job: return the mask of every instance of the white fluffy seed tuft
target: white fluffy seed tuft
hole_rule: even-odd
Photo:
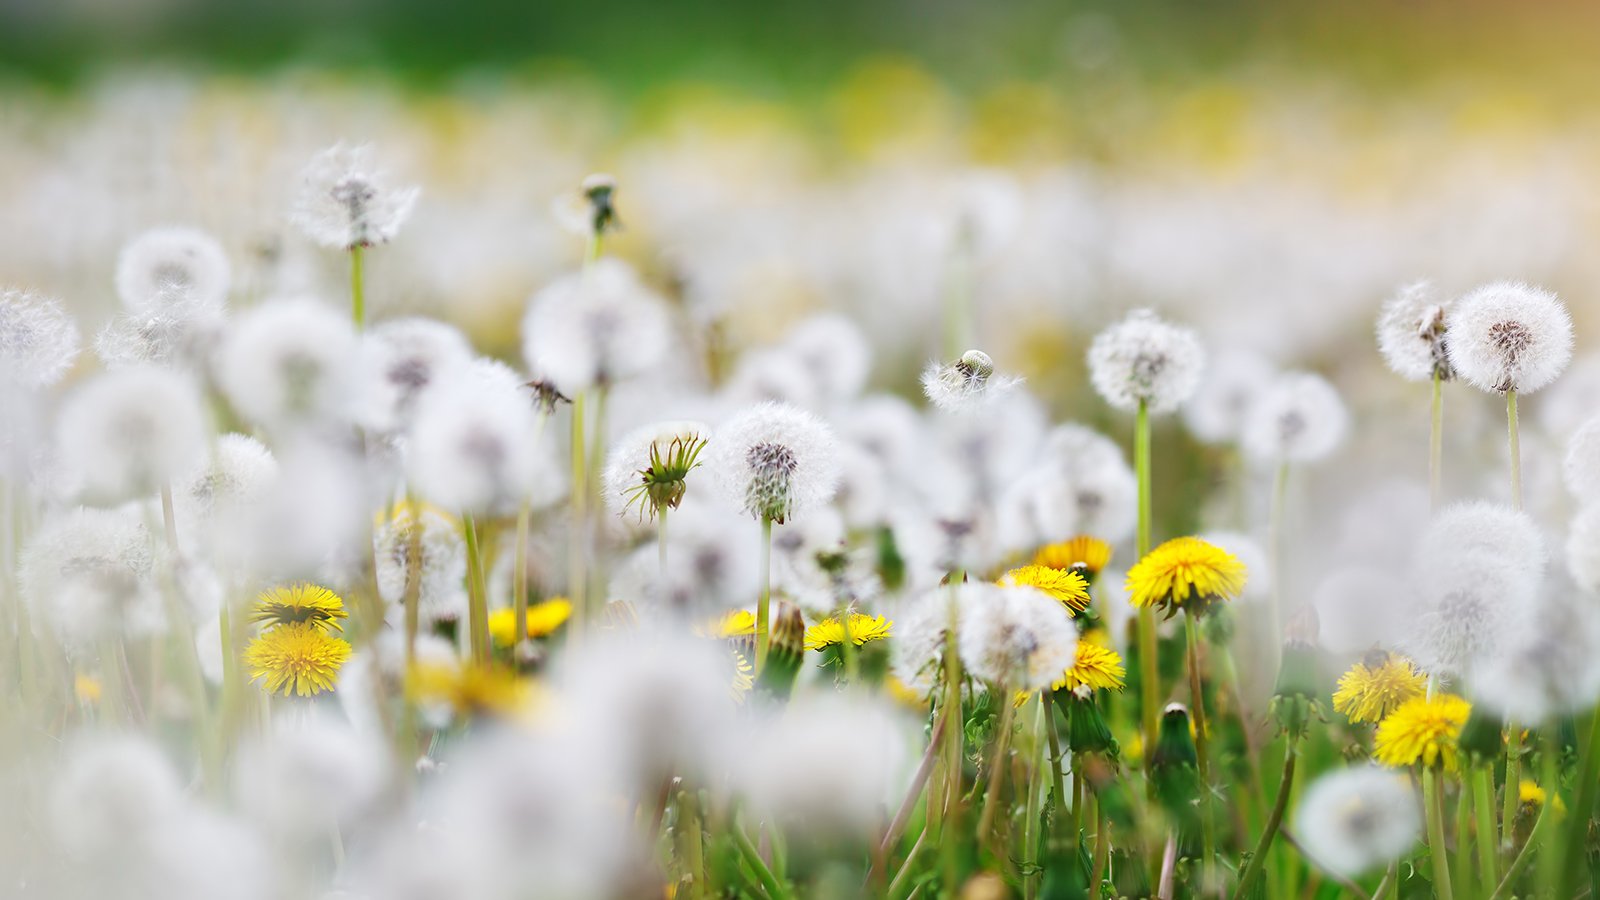
[[[1127,411],[1136,410],[1142,401],[1151,413],[1159,414],[1173,411],[1190,397],[1198,386],[1205,360],[1204,352],[1198,338],[1192,331],[1168,323],[1149,310],[1140,309],[1101,332],[1094,340],[1088,352],[1088,363],[1093,387],[1112,407]]]
[[[1243,447],[1252,458],[1269,463],[1305,463],[1319,461],[1332,453],[1344,442],[1349,426],[1349,415],[1336,389],[1319,375],[1302,372],[1290,372],[1282,375],[1257,398],[1246,418],[1243,433]]]
[[[1485,285],[1464,296],[1454,306],[1447,335],[1449,361],[1456,373],[1474,386],[1486,391],[1532,393],[1556,380],[1571,359],[1573,340],[1572,322],[1562,302],[1553,293],[1521,283],[1503,281]]]

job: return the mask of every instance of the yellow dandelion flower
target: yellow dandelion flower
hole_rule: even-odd
[[[848,619],[851,642],[858,646],[889,637],[893,623],[882,616],[875,617],[853,612]],[[818,650],[844,642],[845,628],[836,617],[830,617],[807,629],[805,633],[804,645],[806,649]]]
[[[1343,714],[1353,723],[1380,721],[1404,703],[1426,692],[1426,676],[1416,670],[1409,659],[1394,653],[1377,653],[1354,665],[1340,677],[1332,698],[1334,709]]]
[[[703,623],[695,628],[695,632],[704,637],[727,639],[749,636],[754,636],[756,624],[755,614],[748,610],[733,610]]]
[[[1448,771],[1455,771],[1459,766],[1458,737],[1470,714],[1470,704],[1464,698],[1447,694],[1438,694],[1433,697],[1416,697],[1404,703],[1380,722],[1375,736],[1374,759],[1390,767],[1405,767],[1419,762],[1430,767],[1441,766]]]
[[[1102,539],[1081,535],[1069,540],[1048,545],[1037,551],[1032,564],[1051,568],[1066,569],[1081,567],[1091,575],[1098,574],[1109,563],[1112,553],[1112,546]]]
[[[260,682],[268,693],[296,694],[305,697],[333,689],[339,672],[351,653],[350,644],[309,622],[292,622],[267,630],[251,642],[245,652],[245,662],[250,668],[251,678]]]
[[[447,705],[462,717],[480,716],[502,718],[514,718],[526,714],[537,695],[533,682],[519,677],[510,669],[477,665],[419,664],[410,670],[407,681],[407,691],[413,700],[421,704]]]
[[[1550,798],[1545,789],[1530,779],[1520,779],[1519,784],[1519,802],[1524,805],[1535,807],[1542,807]],[[1558,812],[1565,812],[1565,806],[1561,797],[1558,793],[1553,799],[1554,809]]]
[[[293,585],[274,587],[259,595],[250,614],[250,621],[268,627],[293,624],[306,624],[320,632],[342,631],[342,620],[348,616],[343,600],[329,589],[308,583],[298,583]]]
[[[1080,646],[1086,643],[1109,649],[1115,649],[1108,631],[1102,627],[1096,627],[1083,632],[1079,638]]]
[[[907,708],[918,711],[927,711],[929,704],[926,694],[918,692],[893,675],[888,675],[884,680],[883,685],[888,696],[895,702]]]
[[[553,633],[569,619],[573,611],[572,603],[565,598],[557,597],[528,607],[525,614],[525,638],[534,639],[547,636]],[[492,642],[499,646],[511,646],[515,641],[515,609],[509,607],[499,609],[489,615],[488,627]]]
[[[1087,608],[1089,604],[1088,584],[1080,573],[1065,568],[1055,568],[1039,565],[1028,565],[1008,571],[999,581],[1000,585],[1033,587],[1049,595],[1063,604],[1071,614],[1075,614]]]
[[[748,657],[742,652],[738,650],[733,650],[733,676],[730,689],[733,698],[736,703],[742,704],[754,686],[754,672],[753,665]]]
[[[90,675],[80,673],[74,677],[74,694],[79,703],[87,705],[92,705],[99,702],[102,696],[102,685],[100,680]]]
[[[1052,690],[1073,690],[1080,686],[1096,689],[1122,690],[1125,685],[1125,667],[1121,657],[1114,649],[1080,640],[1073,665],[1066,670],[1062,678],[1052,685]]]
[[[1125,586],[1134,607],[1157,607],[1165,610],[1168,618],[1182,608],[1201,614],[1213,603],[1236,597],[1244,587],[1247,572],[1244,565],[1237,557],[1214,545],[1195,537],[1180,537],[1168,541],[1155,548],[1128,571]]]

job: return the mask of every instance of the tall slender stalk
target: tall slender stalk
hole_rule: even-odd
[[[351,311],[353,325],[358,331],[364,329],[366,315],[364,289],[364,247],[358,244],[350,248],[351,268]]]
[[[1004,685],[998,685],[999,689],[995,696],[1001,698],[1001,711],[995,749],[989,775],[989,781],[977,831],[977,839],[980,846],[987,844],[993,839],[994,819],[999,805],[1007,766],[1006,759],[1010,746],[1010,740],[1015,708]],[[1005,857],[1000,848],[995,847],[996,858]]]
[[[1579,748],[1578,774],[1574,807],[1568,814],[1567,830],[1561,856],[1561,876],[1555,896],[1564,898],[1575,896],[1580,873],[1584,870],[1584,848],[1597,795],[1600,790],[1600,709],[1592,709],[1588,715],[1588,740]],[[1548,810],[1554,803],[1553,798],[1541,813],[1541,821],[1549,815]]]
[[[1518,510],[1523,509],[1523,502],[1517,392],[1512,390],[1506,393],[1511,493],[1514,507]]]
[[[1275,677],[1282,655],[1282,599],[1285,580],[1284,561],[1285,527],[1289,466],[1287,462],[1281,462],[1278,467],[1274,478],[1269,515],[1268,550],[1268,559],[1272,577],[1272,587],[1267,605],[1268,645],[1271,656],[1271,675]]]
[[[1431,768],[1424,768],[1422,775],[1428,845],[1433,875],[1433,889],[1438,900],[1453,900],[1453,894],[1444,826],[1443,786],[1440,782],[1439,774]],[[1511,793],[1516,794],[1513,787]]]
[[[512,608],[515,622],[511,644],[513,657],[515,659],[516,649],[527,636],[528,586],[528,569],[527,546],[531,524],[531,510],[529,501],[525,498],[519,505],[515,525],[515,542],[513,553]]]
[[[770,581],[772,534],[773,522],[770,517],[762,516],[762,538],[760,570],[761,583],[756,616],[756,655],[755,668],[758,674],[762,669],[768,654],[770,638],[769,625],[771,592]]]
[[[1287,739],[1282,773],[1273,807],[1245,870],[1241,875],[1233,899],[1240,900],[1251,895],[1252,885],[1261,873],[1273,840],[1282,822],[1294,784],[1298,751],[1298,737],[1292,735]]]
[[[587,543],[588,531],[587,508],[587,446],[585,440],[585,392],[578,392],[573,399],[571,407],[571,444],[570,448],[571,476],[571,525],[568,540],[568,590],[580,627],[586,625],[590,614],[587,604]]]
[[[1512,845],[1520,779],[1522,740],[1522,727],[1514,721],[1508,721],[1502,817],[1501,845],[1506,848]],[[1511,492],[1514,509],[1523,510],[1523,502],[1517,396],[1515,389],[1506,392],[1507,410],[1507,425]]]
[[[1153,609],[1140,607],[1136,621],[1141,678],[1141,726],[1145,760],[1147,765],[1156,744],[1160,695],[1156,627]],[[1147,401],[1141,399],[1137,407],[1135,425],[1134,458],[1137,483],[1137,503],[1136,558],[1143,559],[1151,549],[1152,516],[1149,413]]]
[[[487,665],[489,661],[487,610],[483,564],[475,520],[471,514],[463,514],[462,525],[465,538],[468,570],[469,636],[472,660],[479,665]]]
[[[668,516],[669,508],[664,503],[657,512],[657,539],[658,573],[664,585],[667,572],[668,554]]]
[[[1201,784],[1200,809],[1204,855],[1203,866],[1204,880],[1207,886],[1215,883],[1215,853],[1216,843],[1211,801],[1211,789],[1207,725],[1200,668],[1198,624],[1191,610],[1185,614],[1185,624],[1187,651],[1187,662],[1196,747],[1198,772]]]
[[[1484,885],[1498,883],[1498,836],[1495,829],[1492,772],[1488,765],[1478,765],[1472,773],[1472,787],[1477,837],[1476,848],[1481,880]]]
[[[1440,502],[1442,487],[1442,422],[1443,404],[1441,371],[1435,366],[1432,377],[1429,454],[1429,472],[1430,508],[1437,508]]]

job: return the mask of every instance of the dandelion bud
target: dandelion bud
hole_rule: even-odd
[[[1183,831],[1192,836],[1199,823],[1199,803],[1203,801],[1197,763],[1198,758],[1190,715],[1184,704],[1172,703],[1166,707],[1161,718],[1156,744],[1150,756],[1149,771],[1155,800]]]
[[[830,428],[817,417],[795,407],[764,402],[737,416],[719,428],[711,444],[710,466],[729,500],[757,519],[781,524],[832,497],[838,480],[837,444]]]
[[[1490,762],[1504,752],[1503,735],[1507,720],[1479,705],[1474,705],[1461,731],[1457,741],[1458,748],[1474,765]]]
[[[1422,813],[1415,791],[1407,777],[1366,765],[1329,773],[1311,784],[1295,813],[1295,832],[1306,854],[1315,864],[1336,875],[1350,879],[1406,856],[1417,843],[1422,827]]]
[[[225,305],[230,283],[230,266],[221,245],[210,235],[193,228],[168,227],[150,230],[128,243],[119,254],[115,276],[117,294],[126,308],[134,312],[149,312],[168,307],[189,307],[217,312]]]
[[[28,388],[39,388],[55,384],[70,369],[79,351],[80,336],[76,324],[57,302],[24,291],[0,289],[0,381]]]
[[[1388,366],[1397,374],[1410,381],[1427,381],[1436,375],[1442,380],[1450,380],[1453,376],[1446,345],[1446,303],[1437,299],[1431,283],[1423,280],[1404,285],[1382,308],[1377,324],[1377,339],[1380,352]]]
[[[150,495],[186,472],[203,453],[207,427],[198,392],[188,378],[169,370],[141,367],[101,375],[77,390],[63,406],[57,430],[57,441],[64,467],[81,480],[83,494],[94,501],[113,503]]]
[[[1521,283],[1504,281],[1485,285],[1462,297],[1453,308],[1448,335],[1448,360],[1458,375],[1484,391],[1531,393],[1551,383],[1564,370],[1571,357],[1573,340],[1572,323],[1564,306],[1555,294]]]
[[[292,212],[292,221],[311,239],[324,246],[337,249],[351,249],[382,244],[391,240],[410,216],[420,192],[417,187],[395,187],[390,184],[388,174],[377,169],[370,146],[346,146],[341,142],[314,155],[303,174],[303,184]]]
[[[672,339],[672,326],[661,299],[641,282],[631,267],[619,260],[608,258],[593,263],[585,272],[564,276],[538,292],[530,301],[522,325],[524,357],[530,370],[550,380],[568,396],[592,387],[612,385],[652,370],[665,358]]]
[[[1093,689],[1086,684],[1081,684],[1069,691],[1056,691],[1053,695],[1057,704],[1062,710],[1068,725],[1068,743],[1073,753],[1092,752],[1118,754],[1118,745],[1098,706]]]
[[[1072,664],[1077,652],[1077,633],[1070,614],[1062,604],[1044,592],[1030,587],[1008,587],[999,589],[979,613],[963,616],[958,631],[958,647],[964,665],[976,676],[997,685],[1029,692],[1049,688]]]
[[[1198,385],[1205,358],[1199,341],[1193,332],[1167,323],[1148,310],[1135,310],[1124,319],[1101,332],[1095,339],[1088,352],[1088,365],[1093,386],[1105,401],[1117,409],[1133,411],[1142,403],[1153,413],[1159,414],[1173,411],[1194,393]]]
[[[787,701],[791,693],[803,659],[805,634],[804,621],[798,608],[789,604],[779,603],[770,632],[768,658],[755,686],[761,693],[781,702]]]
[[[298,426],[328,426],[347,423],[356,411],[360,372],[359,344],[347,318],[308,297],[269,302],[238,317],[225,337],[217,361],[218,383],[234,408],[246,419],[276,431]]]
[[[620,441],[612,452],[603,476],[607,500],[614,509],[623,514],[636,507],[640,519],[655,519],[662,511],[679,507],[686,493],[688,475],[700,465],[699,458],[707,443],[708,428],[696,422],[671,422],[639,429]]]
[[[1010,392],[1022,382],[1019,378],[1007,376],[995,377],[995,367],[991,358],[980,350],[967,350],[956,362],[948,364],[930,363],[924,371],[921,379],[925,395],[938,409],[955,412],[972,411]]]
[[[601,235],[619,228],[621,224],[615,209],[614,200],[617,184],[613,176],[603,173],[594,173],[584,178],[581,184],[581,192],[588,202],[590,209],[589,223],[591,232],[596,235]]]
[[[1266,463],[1315,462],[1326,457],[1339,447],[1347,433],[1349,421],[1348,413],[1336,390],[1321,377],[1310,373],[1292,372],[1283,375],[1257,399],[1246,419],[1242,437],[1243,447],[1250,456]]]

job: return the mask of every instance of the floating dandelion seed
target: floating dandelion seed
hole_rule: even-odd
[[[1088,364],[1094,388],[1112,407],[1133,412],[1142,402],[1154,414],[1171,412],[1189,398],[1198,386],[1205,358],[1198,338],[1191,331],[1166,323],[1152,311],[1140,309],[1098,334],[1088,351]]]
[[[1448,694],[1436,694],[1432,697],[1418,697],[1411,699],[1389,714],[1379,723],[1374,742],[1374,758],[1385,765],[1398,768],[1419,764],[1452,772],[1458,770],[1460,753],[1457,741],[1470,713],[1470,704],[1461,697]]]
[[[676,510],[686,495],[688,475],[700,465],[700,456],[706,447],[709,429],[697,422],[674,422],[640,429],[622,440],[613,451],[603,477],[608,501],[624,515],[637,505],[640,520],[655,519],[663,510]]]
[[[186,307],[216,311],[225,305],[231,277],[227,256],[218,242],[204,231],[182,227],[164,227],[145,232],[127,244],[119,255],[115,276],[116,291],[124,306],[133,312],[150,312],[167,307]]]
[[[852,612],[849,616],[849,637],[854,645],[860,646],[890,637],[894,623],[883,616],[873,616]],[[819,650],[843,643],[846,630],[837,617],[829,617],[806,629],[804,641],[805,650]]]
[[[930,363],[921,376],[922,386],[927,397],[938,409],[955,412],[972,411],[1012,391],[1021,383],[1021,379],[1011,376],[996,375],[994,362],[987,354],[977,350],[967,350],[956,362],[947,364]]]
[[[1087,582],[1081,574],[1070,569],[1055,568],[1039,565],[1029,565],[1008,570],[998,582],[1003,586],[1023,586],[1036,588],[1060,602],[1073,615],[1086,610],[1090,601]]]
[[[1364,765],[1327,774],[1310,785],[1295,815],[1296,833],[1309,858],[1328,871],[1344,877],[1354,877],[1407,855],[1417,842],[1422,828],[1421,810],[1414,790],[1403,775]]]
[[[1554,294],[1525,284],[1503,281],[1482,286],[1459,300],[1453,307],[1448,335],[1448,356],[1456,374],[1483,391],[1531,393],[1551,383],[1564,370],[1571,357],[1573,340],[1572,323],[1564,306]]]
[[[417,187],[396,187],[391,185],[387,174],[376,167],[371,146],[350,146],[340,143],[321,151],[313,157],[303,173],[303,183],[292,213],[292,220],[305,234],[323,246],[346,250],[383,244],[393,239],[412,212],[420,192]]]
[[[342,598],[327,588],[307,583],[298,583],[292,585],[276,587],[263,592],[256,600],[250,615],[250,622],[270,628],[281,625],[302,624],[316,630],[330,633],[343,630],[342,620],[348,617]]]
[[[1431,282],[1421,280],[1403,286],[1381,309],[1376,330],[1379,350],[1390,369],[1409,381],[1427,381],[1436,375],[1443,381],[1454,377],[1447,350],[1447,316],[1449,304],[1438,299]]]
[[[1354,665],[1340,677],[1332,699],[1335,711],[1342,713],[1353,723],[1378,722],[1406,702],[1426,693],[1427,678],[1405,657],[1392,653],[1376,652]]]
[[[252,640],[245,652],[245,662],[250,670],[251,678],[262,683],[262,688],[270,694],[295,695],[306,697],[332,690],[336,683],[340,669],[349,657],[351,650],[350,644],[311,624],[297,622],[271,628]]]
[[[1241,593],[1246,583],[1247,571],[1239,559],[1221,548],[1195,537],[1179,537],[1161,544],[1130,568],[1124,584],[1134,607],[1153,607],[1165,611],[1169,618],[1181,609],[1202,615],[1215,603],[1233,599]]]

